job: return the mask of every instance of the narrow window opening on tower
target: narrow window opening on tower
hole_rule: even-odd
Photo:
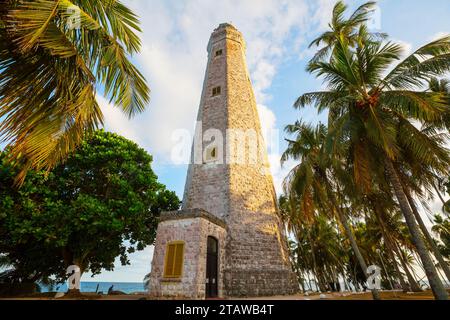
[[[218,87],[214,87],[212,90],[212,96],[217,96],[221,94],[221,88],[219,85]]]
[[[215,56],[218,57],[216,56],[221,56],[223,54],[223,50],[221,49],[220,49],[216,51]]]
[[[206,162],[212,162],[217,160],[217,147],[213,146],[214,147],[208,147],[206,151],[206,156],[205,158]]]

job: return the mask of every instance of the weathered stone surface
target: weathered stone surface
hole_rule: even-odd
[[[201,209],[186,209],[181,211],[175,211],[163,212],[160,217],[160,221],[177,220],[182,220],[190,218],[203,218],[215,224],[224,228],[226,227],[226,222],[214,215],[213,215],[206,211]]]
[[[206,259],[207,241],[208,236],[214,237],[218,240],[219,246],[218,268],[220,273],[224,273],[225,248],[226,230],[221,226],[213,223],[204,217],[206,212],[199,210],[190,210],[186,212],[180,211],[174,219],[167,219],[174,214],[165,215],[166,219],[159,223],[152,265],[150,281],[149,293],[155,297],[163,297],[201,299],[205,298]],[[165,256],[167,244],[174,241],[182,241],[185,243],[184,254],[184,263],[182,275],[181,279],[166,279],[163,277]],[[224,296],[224,287],[222,277],[219,277],[218,286],[219,296]]]
[[[245,42],[240,32],[230,24],[222,24],[212,33],[208,46],[208,61],[198,116],[199,123],[196,132],[202,134],[212,129],[220,132],[226,145],[222,150],[219,143],[218,158],[215,162],[198,161],[198,151],[193,146],[191,163],[188,170],[183,203],[183,210],[203,209],[226,224],[226,233],[215,232],[227,237],[220,242],[222,260],[219,274],[220,296],[253,296],[291,294],[298,291],[298,285],[289,261],[286,240],[277,210],[276,197],[267,157],[265,145],[261,136],[261,128],[254,95],[245,60]],[[162,233],[169,232],[172,238],[177,231],[182,237],[188,237],[187,233],[179,228],[197,228],[192,225],[183,225],[177,220],[163,221],[158,229],[157,249],[162,242]],[[254,132],[257,139],[249,142],[229,133],[230,129],[245,132]],[[180,286],[171,285],[160,291],[176,293]],[[212,96],[213,88],[221,86],[221,95]],[[157,268],[163,260],[158,256],[152,265]],[[204,289],[204,283],[192,281],[191,289],[193,284]],[[200,152],[200,157],[211,142],[207,141]],[[245,154],[244,161],[237,161],[241,151]],[[205,265],[204,257],[199,254],[196,258],[203,261],[197,263]],[[206,246],[204,239],[194,245]],[[256,148],[257,158],[251,158]],[[201,239],[189,238],[189,242]],[[221,49],[222,54],[216,54]],[[201,139],[200,135],[194,139]]]

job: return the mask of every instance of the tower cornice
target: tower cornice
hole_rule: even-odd
[[[211,35],[207,48],[208,53],[210,53],[212,48],[215,43],[228,39],[240,43],[244,51],[246,48],[246,44],[242,34],[238,29],[231,24],[227,23],[222,23],[215,29]]]

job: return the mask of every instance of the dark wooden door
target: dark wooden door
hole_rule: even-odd
[[[213,237],[208,237],[207,244],[207,250],[206,273],[206,298],[214,298],[218,296],[218,241]]]

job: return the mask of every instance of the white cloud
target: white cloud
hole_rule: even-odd
[[[193,131],[200,98],[207,57],[206,46],[211,33],[220,23],[231,22],[242,32],[247,44],[247,61],[257,101],[263,131],[267,132],[276,128],[276,117],[267,105],[270,101],[269,89],[281,63],[292,57],[298,56],[308,33],[317,33],[324,28],[329,6],[333,1],[322,0],[318,2],[311,0],[241,0],[221,1],[199,0],[184,1],[140,0],[125,0],[124,3],[131,7],[140,17],[142,25],[142,52],[134,58],[149,83],[152,90],[151,101],[146,111],[129,121],[118,109],[113,107],[102,96],[98,99],[104,113],[106,128],[135,141],[154,156],[155,164],[161,167],[169,163],[173,141],[171,141],[172,132],[177,129],[188,129]],[[153,253],[151,246],[145,250],[131,255],[132,266],[121,266],[117,261],[115,272],[104,272],[94,279],[98,281],[142,281],[143,276],[150,271],[150,264]],[[281,192],[282,180],[291,167],[291,162],[281,169],[280,162],[279,139],[267,137],[266,142],[270,150],[269,159],[277,192]],[[319,16],[320,24],[311,22]],[[83,277],[87,282],[91,278]]]
[[[173,142],[171,136],[173,131],[180,128],[193,130],[200,97],[207,57],[206,46],[211,33],[221,22],[232,22],[243,34],[247,43],[247,60],[258,104],[267,104],[271,98],[268,92],[281,61],[299,53],[298,45],[308,32],[317,27],[308,23],[312,17],[321,16],[326,10],[321,9],[330,5],[327,1],[315,2],[308,0],[293,1],[263,0],[256,2],[251,0],[214,2],[206,0],[194,0],[187,2],[176,1],[140,0],[126,0],[125,3],[141,16],[143,51],[134,58],[150,84],[152,91],[151,101],[146,111],[129,121],[120,114],[120,110],[106,107],[106,101],[100,99],[105,115],[107,128],[131,138],[150,151],[160,164],[169,163]]]
[[[332,16],[332,11],[334,6],[336,2],[335,0],[317,0],[316,3],[317,9],[311,19],[313,21],[317,23],[318,25],[319,30],[323,30],[327,29],[327,28]]]
[[[413,46],[411,43],[400,40],[397,40],[393,39],[392,41],[398,44],[402,47],[403,51],[403,57],[405,58],[411,54],[412,52],[413,54]]]

